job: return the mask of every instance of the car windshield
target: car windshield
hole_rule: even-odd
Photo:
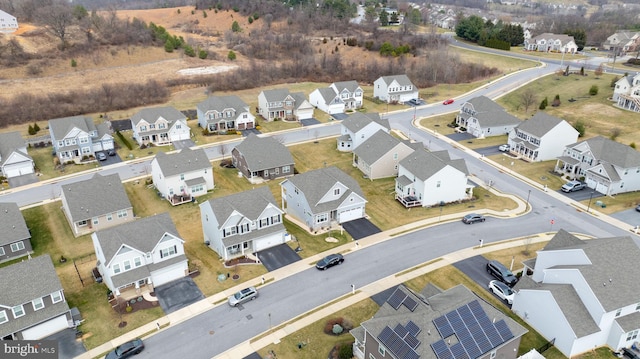
[[[133,343],[126,343],[116,348],[115,352],[117,353],[115,354],[121,355],[126,352],[130,350],[133,346]]]
[[[321,259],[318,263],[318,265],[323,266],[321,265],[326,265],[328,263],[329,259],[328,258],[325,258]]]
[[[235,299],[241,299],[242,297],[242,292],[237,292],[234,296]]]

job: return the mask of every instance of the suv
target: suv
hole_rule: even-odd
[[[417,106],[421,105],[421,100],[419,99],[415,99],[415,98],[413,99],[409,99],[411,100],[407,101],[409,105]]]
[[[495,260],[493,260],[488,262],[486,266],[487,272],[502,282],[506,284],[512,288],[517,282],[517,277],[508,269],[501,263]]]
[[[238,305],[254,299],[258,297],[258,293],[256,287],[250,287],[242,290],[229,297],[228,300],[229,305],[234,307]]]
[[[586,184],[576,180],[574,180],[567,183],[560,188],[564,192],[572,192],[580,190],[586,188]]]

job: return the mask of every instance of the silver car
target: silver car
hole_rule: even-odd
[[[257,298],[259,293],[255,287],[250,287],[241,290],[228,298],[228,302],[230,306],[234,307],[238,305]]]

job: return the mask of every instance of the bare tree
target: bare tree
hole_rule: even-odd
[[[529,107],[537,103],[537,98],[534,90],[530,88],[527,88],[520,96],[520,100],[522,105],[525,109],[525,113],[529,113],[528,112]]]
[[[603,75],[603,67],[601,63],[594,71],[594,75],[598,78]]]
[[[227,153],[229,149],[228,150],[228,145],[224,143],[222,143],[218,146],[218,150],[222,157],[222,160],[224,160],[225,156]]]
[[[37,13],[37,18],[39,22],[43,24],[50,33],[61,40],[63,50],[66,46],[66,39],[69,26],[73,24],[74,20],[72,9],[69,3],[58,2],[51,5],[40,8]]]

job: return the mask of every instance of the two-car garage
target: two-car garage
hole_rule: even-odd
[[[34,326],[28,329],[22,331],[22,336],[24,340],[38,340],[45,337],[63,330],[69,327],[69,320],[65,314],[59,316],[40,324]]]

